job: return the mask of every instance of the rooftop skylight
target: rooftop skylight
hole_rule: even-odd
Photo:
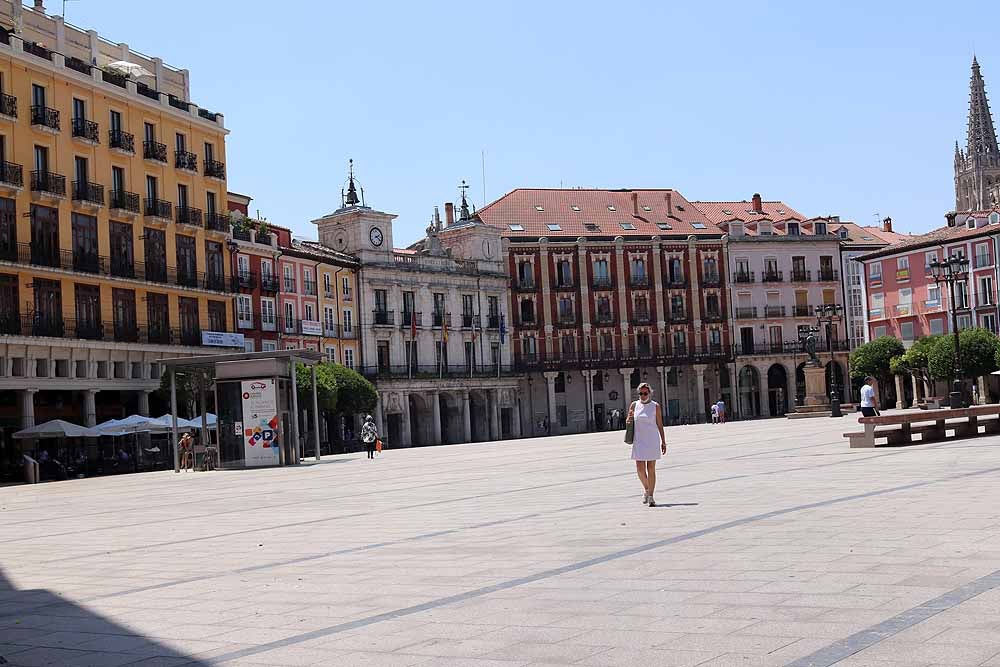
[[[540,205],[535,205],[535,210],[539,212],[544,212],[544,207]]]
[[[622,229],[627,230],[635,230],[635,225],[629,222],[622,222],[621,225]]]
[[[508,224],[510,231],[524,231],[524,227],[520,224]]]
[[[616,211],[616,207],[613,205],[608,205],[607,208],[609,211],[614,212]]]
[[[549,231],[561,231],[561,227],[559,224],[555,223],[548,223],[547,227]]]
[[[691,224],[694,229],[706,229],[706,225],[702,223],[698,222],[695,222]]]

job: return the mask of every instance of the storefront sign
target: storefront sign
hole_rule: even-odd
[[[280,464],[279,451],[279,418],[277,408],[277,395],[274,379],[246,380],[241,382],[243,419],[243,435],[246,467],[276,465]]]
[[[301,320],[301,333],[304,335],[309,335],[322,336],[322,324],[318,321]]]
[[[230,347],[243,349],[245,346],[243,334],[222,332],[202,331],[202,345],[207,346]]]

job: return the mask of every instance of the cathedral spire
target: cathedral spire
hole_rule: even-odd
[[[978,62],[974,55],[972,66],[972,74],[970,84],[970,94],[967,137],[967,157],[974,159],[979,156],[983,156],[996,159],[999,153],[997,139],[986,93],[985,86]]]

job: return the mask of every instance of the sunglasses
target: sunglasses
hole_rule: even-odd
[[[642,396],[648,396],[650,392],[646,391],[642,391],[644,392],[639,392],[639,395]]]

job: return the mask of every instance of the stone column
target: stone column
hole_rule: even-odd
[[[979,404],[982,405],[987,403],[986,376],[979,376],[977,380],[978,386],[979,400]]]
[[[22,428],[27,428],[35,426],[34,395],[38,392],[38,388],[30,388],[19,391],[18,395],[22,426]]]
[[[543,375],[546,381],[547,395],[547,411],[550,427],[549,432],[552,433],[554,431],[556,423],[556,405],[555,388],[554,383],[559,373],[548,371],[543,373]]]
[[[471,412],[470,395],[468,391],[461,392],[463,425],[463,442],[467,443],[472,441],[471,418]]]
[[[919,383],[916,375],[911,373],[911,388],[913,395],[913,402],[915,406],[919,400],[920,396],[919,387]]]
[[[593,381],[592,380],[595,370],[583,370],[582,375],[584,379],[585,387],[586,425],[587,432],[595,431],[594,416]]]
[[[522,438],[521,409],[521,402],[518,393],[515,393],[512,409],[512,434],[513,438],[518,439]]]
[[[84,404],[84,425],[88,427],[92,427],[96,425],[96,394],[98,390],[88,389],[83,392]]]
[[[497,390],[487,390],[486,392],[489,432],[489,440],[496,441],[500,439],[499,419],[498,415],[499,405],[499,398],[497,394]]]
[[[696,390],[697,394],[694,401],[696,412],[697,423],[702,423],[705,419],[704,388],[706,366],[702,364],[698,364],[692,367],[696,374]]]
[[[902,376],[898,374],[894,376],[895,380],[895,385],[897,397],[896,406],[895,404],[896,409],[902,409],[908,407],[905,403],[905,400]]]
[[[637,398],[631,394],[631,390],[630,381],[633,368],[621,368],[619,371],[623,379],[622,402],[622,408],[626,413],[626,417],[631,402]]]
[[[433,442],[430,444],[437,445],[442,444],[442,430],[440,406],[440,392],[435,391],[432,395],[432,436]]]
[[[411,419],[409,397],[407,393],[401,392],[402,417],[401,424],[401,445],[404,447],[409,447],[412,445],[411,434]]]
[[[149,396],[151,392],[147,390],[144,390],[137,393],[138,403],[138,414],[141,416],[149,416]]]
[[[383,407],[382,396],[380,392],[377,392],[377,397],[374,418],[377,430],[380,436],[383,437],[387,435],[385,432],[383,424],[384,423],[383,416]]]
[[[669,367],[665,366],[659,366],[657,369],[660,379],[661,387],[661,393],[659,401],[661,403],[664,422],[665,426],[669,417],[668,408],[669,410],[669,396],[668,381]]]

